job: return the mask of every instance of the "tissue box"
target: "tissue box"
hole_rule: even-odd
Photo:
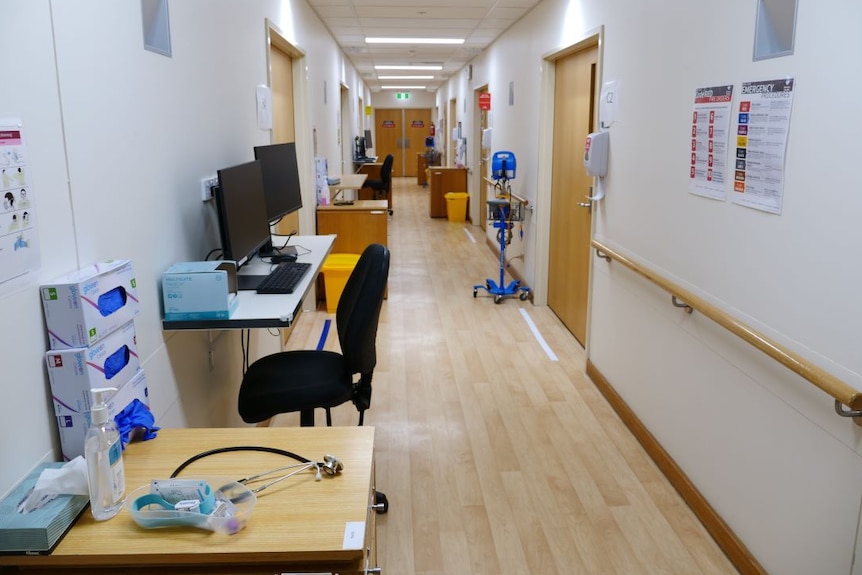
[[[62,452],[64,460],[68,461],[84,454],[84,439],[91,420],[90,416],[89,403],[85,409],[77,410],[65,404],[58,402],[55,398],[54,407],[58,425]],[[109,417],[113,418],[136,398],[149,407],[147,383],[144,370],[138,370],[134,377],[107,399],[107,404]]]
[[[136,338],[134,322],[130,321],[90,347],[61,350],[53,350],[46,353],[46,362],[54,404],[66,405],[69,410],[76,412],[85,412],[89,410],[91,402],[91,389],[110,387],[120,388],[137,374],[140,364],[136,344]]]
[[[165,317],[166,321],[228,319],[238,306],[237,292],[236,265],[235,261],[204,261],[179,263],[172,266],[162,274],[162,286]]]
[[[0,555],[12,554],[29,555],[47,555],[53,550],[89,502],[88,495],[59,495],[40,508],[29,513],[18,513],[17,508],[33,488],[44,469],[61,467],[64,463],[58,462],[41,464],[10,492],[7,496],[0,500]]]
[[[114,260],[96,264],[72,273],[40,287],[43,309],[46,321],[51,349],[64,349],[89,346],[134,318],[140,309],[136,286],[136,281],[130,260]]]

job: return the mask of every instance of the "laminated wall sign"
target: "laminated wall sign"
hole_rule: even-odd
[[[2,195],[2,208],[0,208],[0,286],[7,281],[37,269],[40,264],[36,233],[36,217],[32,179],[28,164],[24,139],[24,131],[20,120],[12,118],[0,118],[0,195]]]

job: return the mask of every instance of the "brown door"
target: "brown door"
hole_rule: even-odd
[[[375,116],[376,128],[374,137],[375,151],[378,158],[378,162],[382,162],[388,154],[393,154],[393,162],[392,177],[402,176],[403,157],[400,146],[402,138],[403,126],[402,109],[375,109]]]
[[[583,346],[586,342],[591,228],[591,209],[587,200],[593,180],[586,175],[582,161],[585,138],[594,128],[594,117],[596,90],[595,72],[597,59],[597,47],[593,46],[556,60],[555,65],[554,125],[549,258],[548,305]]]
[[[405,162],[403,175],[409,177],[416,177],[418,172],[417,155],[426,153],[425,138],[430,135],[430,129],[432,114],[430,109],[404,109],[404,136],[403,140],[404,148],[404,158]]]
[[[280,143],[295,142],[294,103],[293,70],[293,57],[277,44],[270,44],[270,79],[272,91],[272,114],[273,120],[272,143]],[[284,217],[275,227],[278,234],[287,234],[299,230],[298,211]]]

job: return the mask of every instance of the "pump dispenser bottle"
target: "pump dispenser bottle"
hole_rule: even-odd
[[[118,429],[113,419],[108,417],[108,409],[104,398],[107,393],[116,390],[116,388],[100,388],[91,390],[94,400],[91,409],[91,424],[85,436],[85,458],[87,465],[91,510],[96,521],[110,519],[120,511],[124,503],[125,483],[122,455],[122,448]]]

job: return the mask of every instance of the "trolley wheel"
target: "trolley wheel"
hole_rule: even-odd
[[[497,304],[501,303],[503,299],[502,295],[495,295],[494,299],[494,303]]]
[[[528,298],[528,292],[526,291],[522,291],[519,296],[520,300],[522,301],[526,301]]]
[[[477,296],[477,290],[475,287],[473,290],[473,297],[476,298]]]

